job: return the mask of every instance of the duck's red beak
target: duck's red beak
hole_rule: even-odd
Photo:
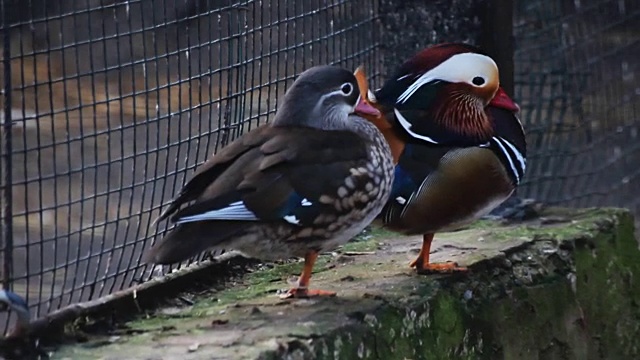
[[[375,108],[371,105],[361,96],[353,112],[361,116],[368,115],[377,117],[382,115],[381,114],[379,110]]]
[[[501,87],[499,87],[493,99],[490,101],[489,105],[508,110],[514,112],[519,112],[520,108],[506,93]]]

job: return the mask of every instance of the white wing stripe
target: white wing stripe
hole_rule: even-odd
[[[519,150],[512,144],[507,140],[503,138],[499,137],[503,142],[506,145],[510,148],[515,155],[520,164],[520,166],[523,172],[525,172],[524,171],[526,167],[526,160]]]
[[[412,137],[426,141],[434,144],[438,144],[438,142],[427,136],[421,135],[413,132],[409,129],[412,127],[412,124],[406,120],[402,114],[400,113],[398,109],[394,108],[394,112],[396,116],[396,117],[401,125]]]
[[[227,207],[220,209],[208,211],[200,214],[182,217],[176,221],[177,224],[192,222],[210,220],[236,220],[253,221],[258,220],[254,213],[247,209],[243,202],[234,202]]]
[[[520,176],[512,159],[510,155],[507,150],[501,142],[502,139],[495,137],[492,138],[496,141],[496,143],[500,148],[503,153],[507,159],[514,175],[515,175],[516,181],[518,184],[520,181]]]
[[[199,214],[187,216],[181,218],[176,221],[177,224],[192,222],[212,220],[225,220],[248,221],[254,221],[259,220],[254,213],[247,209],[242,201],[237,201],[224,208],[209,211]],[[299,219],[294,215],[288,215],[283,217],[284,220],[292,224],[299,224]],[[305,207],[312,206],[312,202],[305,198],[301,200],[300,205]]]

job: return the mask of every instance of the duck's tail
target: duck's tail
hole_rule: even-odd
[[[158,242],[147,252],[143,258],[144,263],[165,264],[170,264],[180,262],[186,260],[195,255],[209,249],[214,249],[223,247],[228,240],[234,237],[241,235],[243,231],[249,227],[247,223],[242,221],[199,221],[181,224],[172,229],[167,235]]]

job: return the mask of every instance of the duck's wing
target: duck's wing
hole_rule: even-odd
[[[364,140],[351,132],[325,131],[307,128],[273,128],[261,135],[260,141],[252,141],[254,145],[228,164],[204,190],[198,191],[199,197],[195,203],[176,212],[171,218],[172,222],[181,223],[207,220],[286,221],[295,225],[303,226],[312,224],[320,214],[336,208],[329,200],[341,201],[342,197],[351,195],[352,190],[346,191],[346,183],[355,187],[372,176],[365,166],[362,174],[355,170],[364,167],[368,158],[367,145]],[[214,173],[221,166],[213,166],[209,172]]]

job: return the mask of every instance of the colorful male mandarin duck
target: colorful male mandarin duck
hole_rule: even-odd
[[[363,230],[380,212],[388,199],[392,186],[394,166],[388,144],[374,125],[354,114],[380,116],[379,112],[362,100],[355,76],[347,70],[329,66],[318,66],[303,72],[285,95],[283,105],[278,109],[273,121],[245,134],[223,149],[202,165],[158,220],[168,218],[178,225],[149,251],[146,258],[150,263],[165,264],[179,262],[208,249],[216,248],[235,249],[249,256],[267,260],[304,256],[305,264],[297,284],[284,297],[306,297],[316,295],[335,295],[334,292],[308,289],[313,266],[319,253],[329,251],[346,242]],[[181,207],[194,200],[192,204]]]
[[[381,116],[366,115],[382,132],[390,145],[396,166],[392,194],[379,219],[385,227],[408,235],[423,234],[423,244],[418,257],[409,264],[421,273],[460,271],[467,270],[455,263],[429,263],[430,249],[435,232],[452,230],[487,214],[510,196],[522,179],[526,165],[526,145],[523,127],[515,114],[520,110],[500,86],[497,64],[478,49],[469,45],[452,43],[434,46],[423,50],[402,65],[392,78],[374,93],[367,90],[367,81],[363,72],[357,70],[356,75],[363,93],[369,94],[367,101],[381,112]]]

